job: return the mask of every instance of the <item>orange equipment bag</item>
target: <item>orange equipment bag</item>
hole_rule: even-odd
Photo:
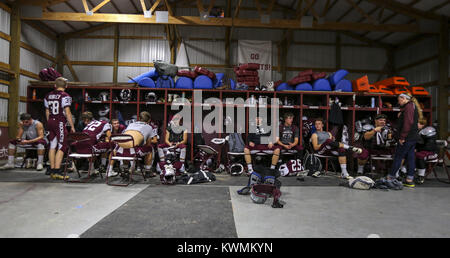
[[[368,92],[370,91],[370,87],[368,77],[366,74],[365,76],[364,76],[353,81],[352,80],[353,91],[356,92]]]
[[[376,82],[373,84],[377,86],[382,85],[389,87],[402,86],[410,86],[410,83],[403,77],[391,77],[384,80],[377,82]]]
[[[380,93],[377,86],[370,84],[369,87],[369,92],[372,93]]]
[[[393,89],[393,93],[396,95],[399,95],[403,93],[411,93],[410,90],[405,87],[397,87]]]
[[[379,93],[383,93],[391,95],[395,95],[394,94],[393,90],[388,87],[384,85],[378,85],[378,89]]]
[[[414,87],[410,87],[410,92],[411,90],[412,95],[429,95],[429,92],[424,89],[423,87],[417,86],[412,86]]]

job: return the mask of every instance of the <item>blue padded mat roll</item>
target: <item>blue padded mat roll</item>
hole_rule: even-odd
[[[317,79],[313,84],[313,91],[331,91],[331,89],[330,82],[328,80],[324,79]]]
[[[343,69],[341,69],[330,75],[328,79],[331,85],[337,85],[337,83],[343,79],[348,73],[348,71]]]
[[[344,92],[352,92],[352,85],[351,81],[344,79],[340,81],[336,86],[334,90],[336,91],[340,90]]]
[[[294,87],[289,85],[288,83],[281,83],[276,89],[276,91],[290,90],[294,90]]]
[[[151,78],[155,81],[158,76],[158,74],[155,68],[151,68],[149,72],[144,73],[138,76],[133,78],[133,80],[130,80],[127,82],[131,83],[138,82],[142,79],[146,77]]]
[[[156,87],[155,83],[152,78],[144,77],[146,78],[143,78],[139,81],[138,85],[142,87],[150,88],[154,88]]]
[[[224,80],[225,74],[223,73],[216,73],[216,77],[213,82],[213,87],[216,88],[221,87],[223,83],[223,78]]]
[[[235,90],[236,88],[236,84],[234,80],[230,78],[230,85],[232,90]]]
[[[193,87],[193,80],[191,78],[185,77],[179,77],[176,82],[175,84],[175,88],[188,89],[192,89]]]
[[[213,87],[213,83],[211,79],[205,75],[201,75],[197,77],[194,82],[194,88],[197,89],[212,89]]]
[[[312,91],[312,85],[309,83],[301,83],[295,86],[295,90],[302,91]]]
[[[173,79],[169,76],[159,76],[156,82],[156,87],[159,88],[174,88],[174,83]]]

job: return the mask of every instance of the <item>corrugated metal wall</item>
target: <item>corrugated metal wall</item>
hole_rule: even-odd
[[[10,14],[4,10],[0,8],[0,31],[8,35],[10,34]],[[10,43],[6,40],[0,38],[0,62],[4,63],[9,64],[9,51]],[[0,98],[0,122],[7,122],[8,114],[8,99]],[[8,93],[8,86],[0,82],[0,92]]]
[[[56,42],[28,25],[22,22],[21,27],[21,41],[53,57],[57,56],[56,55]],[[21,48],[20,53],[20,68],[27,71],[38,75],[41,70],[52,65],[52,61],[42,57],[26,49]],[[25,97],[27,96],[27,88],[29,80],[36,80],[36,78],[33,78],[22,75],[20,75],[19,84],[20,86],[19,91],[19,95]],[[26,111],[26,102],[19,102],[19,114]]]
[[[419,62],[422,60],[438,55],[439,43],[439,38],[435,36],[420,41],[400,50],[395,53],[395,67],[402,70],[397,72],[397,74],[404,77],[413,85],[419,85],[423,83],[427,83],[439,80],[439,63],[437,58],[415,66],[404,69],[402,67]],[[432,116],[436,119],[438,115],[436,111],[438,104],[438,88],[437,85],[426,88],[432,94],[432,105],[435,109]],[[450,104],[450,97],[448,100],[448,104]],[[449,122],[449,129],[450,127],[450,120]],[[449,60],[450,62],[450,55]]]

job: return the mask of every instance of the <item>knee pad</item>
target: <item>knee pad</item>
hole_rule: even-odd
[[[58,145],[58,142],[56,138],[57,137],[53,138],[50,142],[50,149],[56,149]]]
[[[11,143],[9,143],[8,148],[11,149],[15,150],[16,149],[16,145],[15,145]]]
[[[252,172],[249,178],[249,181],[247,186],[251,186],[255,184],[258,184],[263,181],[263,178],[260,174],[256,172]]]
[[[263,180],[264,184],[270,184],[275,185],[275,177],[273,176],[265,176]]]

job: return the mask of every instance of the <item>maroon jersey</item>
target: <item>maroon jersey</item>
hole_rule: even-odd
[[[105,121],[92,120],[83,130],[83,132],[89,135],[92,143],[96,143],[97,142],[105,135],[108,130],[111,130],[111,125]]]
[[[67,121],[65,111],[64,112],[65,107],[70,107],[72,102],[72,99],[70,95],[64,91],[54,90],[46,95],[44,99],[44,102],[45,108],[49,110],[49,119],[52,119],[66,123],[65,122]]]

